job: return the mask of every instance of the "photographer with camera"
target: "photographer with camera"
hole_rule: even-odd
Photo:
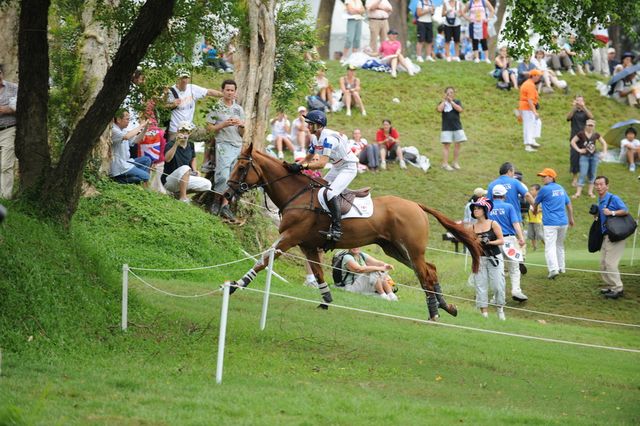
[[[195,148],[193,142],[189,142],[189,137],[195,127],[191,122],[185,121],[181,121],[177,127],[178,131],[175,140],[168,142],[165,148],[165,160],[164,173],[161,178],[162,183],[167,191],[176,195],[179,200],[187,203],[191,201],[187,196],[187,192],[202,192],[211,190],[211,181],[199,176],[197,169]]]
[[[470,211],[477,222],[471,226],[481,244],[483,253],[480,259],[480,266],[478,272],[472,275],[476,293],[476,304],[484,318],[488,318],[489,288],[492,289],[497,307],[497,313],[500,320],[506,320],[504,312],[505,296],[504,262],[500,247],[504,242],[502,230],[498,222],[489,219],[489,214],[493,208],[493,203],[484,196],[469,205]]]
[[[608,218],[627,216],[629,212],[624,202],[617,196],[608,192],[609,179],[605,176],[598,176],[595,180],[595,189],[598,195],[598,205],[592,205],[589,213],[594,215],[594,220],[600,221],[600,229],[603,235],[601,250],[601,276],[606,286],[601,289],[601,294],[610,299],[616,299],[623,296],[623,284],[621,280],[618,268],[619,263],[624,251],[625,243],[625,239],[617,241],[612,241],[607,228],[607,222]]]

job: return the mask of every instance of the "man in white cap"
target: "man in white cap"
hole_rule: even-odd
[[[204,88],[190,83],[191,74],[185,70],[178,71],[178,79],[176,84],[170,88],[167,97],[167,103],[171,111],[171,117],[167,141],[174,140],[178,131],[178,126],[181,122],[185,121],[193,123],[196,101],[207,96],[223,97],[223,93],[218,90]]]
[[[189,142],[189,136],[195,127],[190,121],[181,121],[177,127],[178,132],[175,139],[168,142],[165,148],[165,160],[164,173],[160,178],[166,190],[171,193],[176,194],[179,200],[185,202],[191,202],[186,193],[195,192],[202,192],[211,190],[211,181],[199,176],[197,169],[195,148],[193,142]]]
[[[520,283],[521,279],[520,263],[518,259],[522,260],[522,255],[519,249],[525,246],[525,240],[521,224],[522,219],[520,213],[515,210],[512,205],[504,201],[508,191],[503,184],[496,184],[492,189],[493,207],[488,216],[489,219],[494,220],[502,227],[504,243],[501,247],[505,258],[505,268],[509,273],[513,300],[524,302],[529,298],[522,292]]]

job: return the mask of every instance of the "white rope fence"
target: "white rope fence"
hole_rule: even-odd
[[[266,325],[268,305],[270,295],[301,302],[317,304],[319,301],[278,293],[272,293],[270,289],[273,272],[273,266],[276,250],[272,248],[265,252],[259,254],[269,253],[269,259],[267,267],[267,274],[264,290],[241,287],[228,281],[220,288],[200,294],[188,295],[173,293],[159,288],[149,283],[138,275],[127,264],[123,265],[123,296],[122,329],[127,330],[127,314],[128,274],[132,275],[145,285],[160,293],[171,297],[188,298],[192,299],[212,295],[222,290],[223,294],[218,345],[216,373],[216,381],[219,385],[222,380],[230,290],[233,287],[263,294],[263,303],[260,321],[260,329],[264,330]],[[602,345],[528,335],[439,322],[375,311],[331,303],[329,306],[350,311],[415,322],[475,332],[567,345],[632,353],[640,353],[640,349],[628,348]],[[596,322],[637,327],[637,325],[591,320]],[[218,267],[236,263],[235,261],[213,266]],[[306,259],[299,256],[281,253],[296,258]],[[409,286],[404,286],[421,291],[425,290]],[[249,258],[244,258],[238,261],[246,260]],[[541,312],[539,313],[549,315],[548,313]],[[589,320],[581,318],[574,319]]]
[[[567,319],[589,322],[628,327],[640,328],[640,324],[624,323],[611,321],[580,317],[540,311],[505,305],[503,307],[511,310],[518,311]],[[475,303],[475,299],[444,293],[434,293],[435,294],[439,294],[446,297]],[[396,285],[424,293],[428,293],[428,291],[424,289],[409,285],[403,284],[396,282]],[[300,256],[291,253],[281,252],[282,255],[298,259],[308,260],[304,257]],[[333,268],[356,275],[367,275],[340,268]],[[334,266],[309,260],[309,262],[330,268]],[[488,304],[492,306],[503,306],[489,302]]]

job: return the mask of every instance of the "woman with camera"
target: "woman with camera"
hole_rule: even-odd
[[[582,195],[582,189],[585,183],[585,178],[589,176],[588,196],[595,199],[595,195],[593,191],[595,178],[597,174],[598,161],[605,156],[607,152],[607,144],[600,134],[595,131],[595,122],[592,118],[586,121],[586,127],[574,136],[571,141],[571,145],[574,150],[580,154],[579,163],[579,176],[576,193],[571,197],[575,199]],[[603,147],[602,153],[598,153],[596,147],[596,142],[600,142]]]
[[[505,286],[503,258],[500,247],[504,242],[502,230],[499,224],[495,221],[487,219],[489,214],[493,207],[493,203],[483,196],[474,202],[470,203],[469,207],[473,216],[477,222],[471,226],[481,244],[483,253],[480,259],[480,267],[478,272],[472,276],[476,290],[476,305],[480,310],[483,317],[488,318],[488,292],[490,287],[494,294],[498,317],[501,321],[506,319],[503,308],[505,304]]]

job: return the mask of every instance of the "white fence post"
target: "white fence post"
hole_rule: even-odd
[[[128,322],[128,273],[129,269],[128,264],[123,264],[122,269],[122,310],[121,329],[126,331]]]
[[[220,326],[218,348],[216,375],[216,383],[221,385],[222,379],[226,333],[228,308],[230,293],[230,282],[226,281],[223,285],[223,295],[221,311]]]
[[[268,305],[269,300],[271,280],[273,272],[273,267],[275,251],[275,248],[271,248],[269,251],[269,261],[267,269],[267,273],[265,285],[265,291],[263,300],[263,304],[260,322],[260,329],[264,330],[266,326],[266,322]]]

